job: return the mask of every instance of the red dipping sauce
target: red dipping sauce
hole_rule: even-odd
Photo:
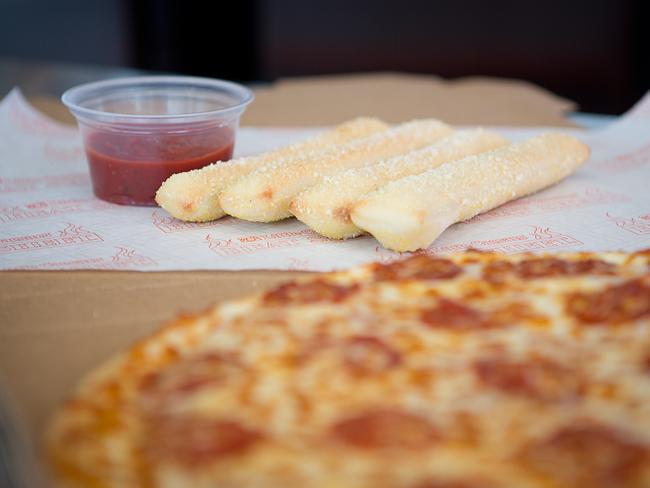
[[[228,127],[217,127],[197,132],[193,131],[185,133],[160,133],[160,129],[156,126],[154,134],[124,132],[106,132],[94,131],[86,136],[86,153],[89,164],[94,193],[98,198],[118,204],[137,205],[156,205],[154,198],[157,190],[166,179],[173,174],[200,168],[212,163],[231,159],[234,147],[234,131]]]
[[[249,89],[239,84],[223,80],[182,76],[145,76],[143,77],[119,78],[89,83],[72,88],[63,94],[62,100],[76,118],[84,143],[94,194],[101,199],[123,205],[156,205],[155,194],[163,182],[173,174],[201,168],[209,164],[231,159],[240,117],[254,97]]]

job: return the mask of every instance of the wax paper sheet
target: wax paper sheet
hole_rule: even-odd
[[[399,255],[383,248],[369,235],[345,241],[327,240],[294,219],[268,224],[253,223],[227,218],[204,224],[186,223],[173,218],[160,208],[119,206],[96,199],[93,195],[80,137],[76,129],[48,119],[31,107],[18,90],[13,90],[0,104],[0,269],[96,269],[153,271],[210,269],[215,270],[267,269],[327,271],[366,262],[391,260]],[[573,175],[557,185],[531,196],[514,201],[448,229],[425,251],[434,254],[472,248],[510,253],[570,250],[635,250],[650,247],[650,94],[608,128],[597,131],[570,131],[591,146],[592,154],[588,162]],[[238,134],[236,156],[255,154],[311,135],[316,129],[286,128],[244,128]],[[495,128],[515,141],[548,129],[503,127]]]

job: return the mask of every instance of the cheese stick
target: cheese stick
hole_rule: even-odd
[[[269,163],[302,155],[306,152],[346,143],[354,139],[363,138],[389,128],[386,124],[376,118],[356,118],[305,140],[289,145],[256,156],[241,158],[225,162],[218,162],[200,169],[176,174],[168,178],[161,186],[156,195],[156,202],[173,216],[181,220],[199,222],[214,220],[224,215],[218,201],[218,194],[229,184],[241,177]]]
[[[509,143],[506,139],[493,132],[477,129],[457,132],[425,148],[372,164],[352,169],[325,178],[320,182],[297,195],[290,204],[290,211],[300,220],[320,234],[330,238],[340,239],[353,237],[363,232],[350,219],[350,208],[364,195],[392,181],[414,174],[418,174],[447,162],[494,149]]]
[[[355,225],[371,233],[386,248],[398,251],[412,251],[428,247],[445,229],[454,223],[465,220],[509,201],[540,190],[561,180],[570,174],[586,160],[590,149],[573,137],[564,134],[548,133],[492,151],[468,157],[413,176],[409,176],[393,182],[366,196],[353,207],[350,217]]]
[[[426,146],[452,132],[451,128],[439,121],[426,119],[409,122],[363,139],[356,140],[344,145],[330,148],[322,151],[306,153],[301,157],[271,163],[238,180],[223,191],[219,198],[221,206],[226,213],[245,220],[264,222],[276,221],[291,216],[289,206],[293,197],[302,190],[313,185],[326,176]]]

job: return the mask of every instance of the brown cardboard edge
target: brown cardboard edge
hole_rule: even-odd
[[[83,375],[117,353],[129,347],[180,316],[197,314],[221,302],[239,298],[270,288],[282,282],[314,274],[309,272],[261,271],[165,271],[153,273],[109,270],[55,271],[27,270],[0,272],[0,359],[0,383],[19,417],[32,447],[38,451],[41,446],[41,436],[52,413],[73,390]]]
[[[360,115],[377,116],[395,124],[410,118],[437,117],[456,125],[505,125],[575,127],[564,115],[575,108],[575,104],[529,82],[521,80],[475,76],[447,80],[433,75],[392,72],[372,72],[334,75],[297,77],[277,80],[273,85],[256,88],[257,101],[244,115],[243,123],[258,126],[278,125],[303,126],[327,125],[337,123],[343,114],[348,118]],[[454,100],[458,107],[450,105],[450,100]],[[488,97],[482,95],[486,90],[490,92]],[[339,96],[344,102],[336,103]]]

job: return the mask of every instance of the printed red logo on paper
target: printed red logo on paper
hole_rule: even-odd
[[[569,235],[551,230],[549,227],[540,227],[534,226],[532,233],[507,236],[499,238],[483,240],[475,240],[465,243],[446,245],[433,245],[426,250],[427,253],[435,254],[462,251],[470,248],[500,252],[508,254],[549,250],[566,247],[570,247],[584,245],[581,241]]]
[[[60,261],[53,261],[31,265],[19,266],[11,269],[24,270],[68,269],[94,269],[117,270],[148,268],[158,265],[153,259],[138,253],[134,250],[123,247],[116,247],[117,251],[112,256],[100,256],[83,259]]]
[[[330,240],[321,236],[309,228],[297,231],[288,231],[265,234],[251,235],[228,239],[218,239],[209,234],[205,238],[208,248],[220,256],[229,256],[246,254],[250,254],[271,249],[299,247],[308,245],[338,242]]]
[[[68,223],[66,227],[56,232],[49,232],[37,234],[0,238],[0,254],[4,254],[31,251],[47,248],[52,248],[102,242],[103,240],[100,235],[81,226],[70,223]]]
[[[111,264],[114,269],[119,269],[137,267],[156,265],[157,263],[149,257],[136,252],[135,250],[124,247],[117,247],[117,251],[111,258]]]
[[[231,225],[233,219],[229,217],[214,221],[201,223],[187,222],[177,219],[170,215],[157,210],[156,210],[151,213],[152,224],[162,232],[166,234],[186,231],[190,231],[208,227],[213,227],[217,225]]]
[[[55,215],[60,215],[99,209],[109,207],[110,205],[98,199],[91,198],[87,199],[66,199],[28,202],[22,205],[0,207],[0,223],[4,223],[22,220],[26,220],[43,218]]]
[[[485,213],[476,216],[467,222],[475,222],[488,221],[502,218],[533,215],[538,214],[603,204],[620,202],[629,200],[626,196],[604,190],[594,187],[587,187],[581,192],[575,192],[553,196],[537,196],[519,199],[505,204]]]
[[[650,234],[650,213],[632,217],[619,217],[613,216],[608,213],[606,215],[607,219],[621,229],[636,235],[646,235]]]

